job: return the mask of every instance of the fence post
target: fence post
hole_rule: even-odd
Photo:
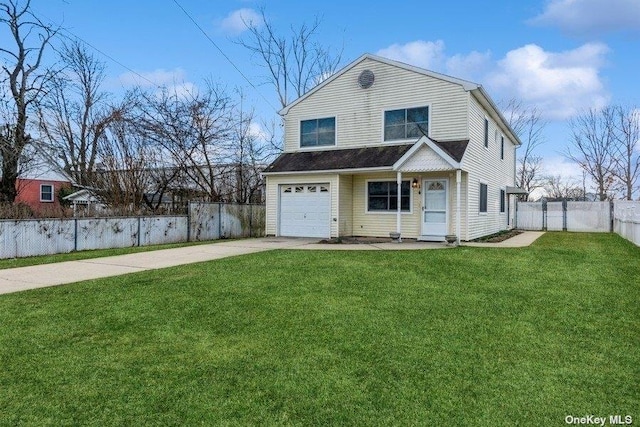
[[[615,201],[611,200],[609,202],[609,206],[610,226],[610,232],[614,232],[614,202]]]
[[[562,206],[563,222],[562,230],[565,231],[567,231],[567,201],[565,198],[562,202]]]
[[[137,246],[140,247],[141,243],[141,235],[140,237],[141,231],[141,218],[142,217],[138,216],[137,227]]]
[[[546,231],[547,229],[547,203],[548,202],[544,201],[542,203],[542,231]]]
[[[222,239],[222,204],[220,203],[218,203],[218,214],[219,232],[218,239]]]
[[[77,251],[78,249],[78,217],[74,218],[74,251]],[[75,204],[74,207],[75,209]]]
[[[253,209],[252,208],[252,204],[249,204],[249,238],[253,237],[252,236],[252,213]]]
[[[514,228],[518,229],[518,205],[519,201],[517,195],[515,198],[515,203],[514,210],[515,208],[514,217]]]
[[[188,243],[189,242],[191,241],[191,202],[188,202],[187,207],[187,235],[186,239]]]

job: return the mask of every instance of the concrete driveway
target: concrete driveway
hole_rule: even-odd
[[[233,256],[253,253],[277,249],[288,249],[317,242],[318,239],[273,239],[265,238],[228,241],[209,244],[144,252],[132,254],[47,264],[0,270],[0,294],[15,292],[25,290],[58,285],[131,273],[218,259]]]
[[[84,260],[63,262],[0,270],[0,294],[71,283],[87,280],[116,276],[129,273],[164,268],[277,249],[332,250],[411,250],[448,248],[447,244],[410,241],[399,243],[388,242],[363,244],[319,244],[318,239],[292,238],[279,238],[269,237],[218,242],[211,244],[199,245]],[[502,244],[475,244],[481,246],[516,247],[527,246],[543,233],[527,232]]]

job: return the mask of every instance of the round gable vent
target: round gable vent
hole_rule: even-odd
[[[364,89],[370,88],[374,83],[375,79],[374,73],[367,69],[361,72],[358,78],[358,82],[360,87]]]

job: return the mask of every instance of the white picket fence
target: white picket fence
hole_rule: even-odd
[[[617,201],[614,205],[614,232],[637,245],[640,246],[640,201]]]
[[[172,216],[51,219],[15,220],[0,220],[0,259],[53,254],[84,250],[128,247],[193,241],[214,240],[222,238],[254,237],[264,235],[264,205],[240,205],[198,202],[189,205],[189,215]]]
[[[564,202],[518,202],[516,210],[516,217],[515,224],[517,228],[528,230],[568,231],[581,232],[614,232],[640,246],[640,202],[630,201],[578,202],[568,201]]]

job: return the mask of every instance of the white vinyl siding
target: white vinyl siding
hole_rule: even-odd
[[[469,113],[470,141],[462,163],[462,169],[468,171],[468,204],[471,208],[467,217],[468,233],[463,239],[470,240],[508,228],[507,215],[500,215],[500,205],[498,189],[514,185],[515,175],[514,165],[515,157],[515,145],[505,134],[504,153],[504,159],[501,159],[501,144],[489,144],[488,148],[484,146],[484,128],[485,118],[488,118],[489,135],[493,135],[496,130],[502,133],[495,120],[487,112],[474,96],[470,96],[469,101],[470,108]],[[488,184],[487,214],[479,213],[480,182]]]
[[[370,59],[366,59],[298,104],[291,108],[285,118],[285,151],[299,151],[299,121],[317,117],[336,117],[336,148],[351,148],[383,143],[383,129],[384,111],[388,110],[430,105],[430,136],[437,140],[468,139],[467,108],[469,94],[460,85],[389,65]],[[365,69],[371,70],[375,75],[375,83],[368,89],[361,89],[357,82],[358,75]]]
[[[339,190],[339,206],[338,208],[339,214],[338,218],[339,236],[351,236],[353,233],[352,210],[353,212],[353,177],[350,175],[340,175],[338,188]]]

